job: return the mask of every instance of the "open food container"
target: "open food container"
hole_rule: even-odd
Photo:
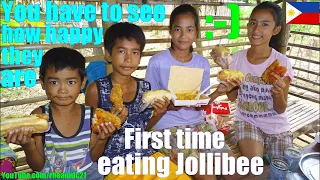
[[[201,95],[201,97],[197,101],[196,97],[200,91],[200,87],[201,88],[204,69],[198,68],[192,68],[180,66],[171,66],[168,87],[172,95],[172,101],[175,106],[187,106],[206,105],[209,103],[210,99],[211,98],[206,95]]]

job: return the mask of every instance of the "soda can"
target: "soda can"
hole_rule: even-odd
[[[296,172],[299,166],[299,162],[302,156],[302,151],[298,149],[293,147],[291,147],[287,148],[284,152],[284,158],[286,162],[287,162],[289,166],[289,170],[293,172]]]

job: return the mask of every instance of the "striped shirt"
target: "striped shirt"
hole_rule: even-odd
[[[0,144],[0,159],[2,159],[7,157],[11,157],[15,159],[16,161],[17,157],[15,153],[9,146],[6,142],[4,138],[5,137],[1,137]]]
[[[43,139],[44,145],[44,152],[46,157],[46,161],[42,172],[69,172],[80,172],[84,171],[90,167],[92,163],[90,156],[89,145],[91,133],[91,124],[92,110],[90,106],[81,105],[81,122],[78,130],[73,136],[69,137],[64,137],[59,131],[55,125],[53,119],[51,111],[49,104],[41,107],[44,113],[49,114],[49,122],[51,122],[51,127],[49,131],[45,134]]]

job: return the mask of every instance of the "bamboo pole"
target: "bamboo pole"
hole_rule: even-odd
[[[166,31],[168,30],[168,26],[147,26],[141,25],[140,27],[145,31],[162,30]],[[211,30],[209,31],[216,30],[224,30],[232,28],[230,27],[232,26],[227,26],[224,28],[215,28],[211,26],[202,26],[201,28],[200,26],[200,31],[206,31]],[[46,33],[46,28],[40,28],[40,32],[42,33]],[[105,32],[106,28],[110,27],[112,25],[106,25],[103,27]],[[246,26],[240,26],[240,29],[246,29]],[[103,23],[101,24],[108,24],[107,22]],[[1,28],[0,30],[0,34],[2,32]],[[70,28],[66,28],[68,29],[69,32],[70,30]],[[55,27],[58,28],[60,27]]]
[[[192,6],[195,8],[196,12],[198,12],[198,14],[202,13],[200,11],[200,7],[201,6],[197,5]],[[197,48],[202,47],[202,42],[200,41],[196,41],[196,46]],[[197,38],[200,37],[201,37],[200,25],[200,21],[199,23],[199,31],[197,31]],[[201,51],[197,53],[199,53],[199,55],[203,56],[203,52]]]
[[[38,102],[48,100],[47,96],[38,96],[40,97],[29,98],[18,100],[5,102],[1,102],[0,105],[1,108],[11,106],[21,105],[26,104]]]
[[[315,60],[303,58],[294,56],[288,56],[286,57],[294,59],[307,62],[316,64],[320,64],[319,60]]]
[[[95,46],[97,47],[93,48],[93,55],[102,54],[103,54],[103,49],[99,46]],[[90,28],[97,27],[97,19],[96,19],[92,22],[88,22],[88,24]],[[96,6],[96,2],[91,2],[85,1],[85,5],[91,4],[92,5]],[[94,33],[92,31],[92,37],[94,37]],[[91,43],[92,45],[94,44],[92,43]]]
[[[282,19],[281,26],[282,28],[278,36],[280,38],[277,44],[277,48],[280,53],[285,54],[286,54],[287,50],[288,44],[290,33],[290,25],[286,24],[286,0],[283,0],[282,9]]]
[[[63,47],[67,47],[75,49],[96,48],[94,47],[103,47],[103,44],[97,45],[87,44],[89,45],[83,45],[79,43],[78,44],[72,45],[72,46],[68,44],[34,44],[20,45],[16,45],[15,48],[16,49],[20,50],[29,49],[31,50],[44,49],[44,50],[63,46]],[[152,43],[170,43],[170,39],[168,38],[159,39],[147,39],[146,42],[147,44]],[[197,41],[209,41],[222,39],[226,39],[227,37],[227,35],[222,35],[224,36],[214,36],[212,40],[209,40],[205,38],[201,38],[196,40]],[[10,45],[6,46],[1,46],[0,49],[10,47]],[[238,37],[246,37],[246,34],[242,34]]]
[[[292,43],[288,43],[288,45],[301,48],[313,50],[318,51],[320,51],[320,48],[318,47],[309,46],[298,44]]]
[[[201,5],[220,6],[226,6],[229,4],[226,2],[208,2],[196,0],[159,0],[147,0],[147,3],[150,4],[158,4],[160,3],[166,5],[179,5],[184,4]],[[128,4],[141,4],[143,3],[142,0],[119,0],[119,3]],[[238,4],[240,6],[254,6],[257,4],[253,3],[235,3]]]
[[[229,16],[214,16],[212,17],[216,20],[230,20],[231,17]],[[41,20],[45,20],[46,18],[46,14],[40,14],[40,18]],[[248,17],[240,17],[240,20],[247,20],[250,18]],[[101,19],[101,14],[96,14],[96,19]],[[128,14],[123,14],[123,19],[128,19],[126,18],[130,15]],[[198,17],[202,20],[205,20],[206,18],[206,16],[200,16]],[[14,13],[10,13],[10,17],[13,18],[14,18]],[[170,18],[170,15],[166,14],[168,15],[165,15],[165,18],[168,19]],[[75,20],[72,18],[74,18],[72,15],[71,20]],[[0,14],[2,16],[5,14],[1,13]]]
[[[0,67],[0,71],[4,70],[5,69],[9,69],[13,70],[18,69],[35,68],[33,65],[34,64],[32,64],[28,66],[20,65],[1,65]],[[103,59],[104,57],[104,55],[102,54],[100,55],[98,55],[85,57],[86,61],[86,62],[90,62]],[[36,68],[38,68],[37,66]]]
[[[290,31],[290,33],[301,35],[313,36],[316,37],[320,38],[320,35],[318,34],[309,33],[296,31]]]

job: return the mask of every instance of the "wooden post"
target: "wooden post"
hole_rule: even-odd
[[[98,48],[93,48],[93,55],[99,55],[103,54],[103,51],[101,47],[96,47]],[[95,20],[92,22],[88,22],[89,27],[97,27],[97,21]],[[96,6],[96,2],[90,2],[86,1],[85,4],[86,5],[90,4]],[[92,38],[93,36],[93,31],[92,33]],[[91,44],[93,44],[92,42]]]
[[[278,51],[283,54],[286,54],[287,50],[288,42],[290,35],[290,25],[286,24],[286,0],[283,0],[282,9],[282,21],[281,25],[282,29],[278,35],[279,39],[277,43]]]
[[[198,13],[199,15],[200,13],[200,6],[199,5],[195,5],[193,6]],[[196,41],[196,47],[198,48],[202,47],[202,42],[200,41]],[[198,34],[197,39],[201,39],[201,32],[199,29]],[[202,56],[203,56],[203,51],[199,51],[198,54]],[[199,23],[199,27],[200,29],[200,21]]]
[[[104,34],[106,30],[113,24],[115,23],[111,21],[110,22],[106,22],[102,21],[102,25],[104,30]],[[113,70],[112,67],[112,64],[108,62],[107,66],[106,67],[106,71],[108,76]],[[112,4],[116,4],[119,2],[116,0],[101,0],[106,2],[111,6]],[[110,17],[110,11],[108,11],[108,17]],[[101,9],[101,14],[105,13],[102,10]]]

